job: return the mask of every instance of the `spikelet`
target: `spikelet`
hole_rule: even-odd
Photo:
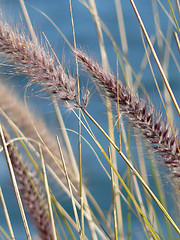
[[[109,72],[105,72],[93,59],[89,58],[86,54],[79,50],[76,50],[75,53],[79,61],[84,69],[93,77],[96,82],[106,93],[111,100],[116,103],[118,99],[121,110],[135,127],[141,130],[145,140],[152,146],[155,151],[160,154],[163,159],[164,164],[171,168],[173,176],[178,182],[180,175],[180,142],[177,136],[177,143],[168,123],[164,123],[161,115],[156,114],[152,106],[148,105],[146,101],[140,99],[138,95],[133,96],[128,88],[119,80],[117,85],[116,77]],[[119,95],[117,99],[117,91]]]
[[[43,89],[47,92],[51,94],[56,95],[59,100],[63,100],[72,101],[76,100],[76,80],[71,76],[66,74],[62,66],[55,65],[55,61],[53,57],[45,49],[39,45],[34,45],[25,35],[21,34],[17,31],[13,31],[9,25],[4,23],[0,21],[0,52],[3,57],[5,61],[12,63],[17,67],[15,68],[26,74],[31,78],[31,82],[35,82],[41,85]]]

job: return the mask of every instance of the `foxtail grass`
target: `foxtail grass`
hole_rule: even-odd
[[[143,135],[152,146],[155,151],[160,154],[164,160],[164,164],[165,164],[172,169],[173,177],[178,179],[179,175],[178,172],[180,165],[180,142],[178,138],[175,134],[173,128],[172,130],[167,120],[166,123],[163,122],[161,114],[157,114],[151,105],[143,99],[141,100],[137,94],[132,95],[130,90],[119,80],[117,80],[115,76],[109,72],[105,72],[95,61],[79,50],[75,52],[84,69],[88,71],[97,82],[100,87],[106,92],[111,100],[117,104],[117,100],[120,106],[120,109],[127,117],[131,122],[132,125],[137,128],[140,129]]]
[[[74,46],[65,40],[72,51],[76,66],[76,73],[72,74],[58,59],[49,41],[45,35],[46,44],[40,43],[32,32],[31,23],[27,23],[31,30],[32,40],[27,35],[16,28],[12,28],[9,24],[2,20],[0,22],[0,53],[3,61],[11,65],[16,73],[22,73],[30,79],[26,86],[41,86],[41,92],[53,102],[57,116],[64,127],[58,104],[63,102],[77,118],[78,128],[78,156],[79,170],[76,163],[69,161],[68,157],[74,158],[72,149],[74,144],[69,141],[66,130],[62,131],[66,148],[65,155],[58,138],[54,149],[54,140],[44,124],[39,128],[36,123],[37,119],[26,112],[24,107],[11,96],[6,93],[6,89],[0,85],[1,90],[0,95],[2,99],[0,102],[1,113],[15,133],[17,139],[8,140],[7,147],[4,138],[2,145],[13,166],[20,194],[27,210],[33,219],[41,239],[58,239],[62,233],[65,239],[89,239],[89,235],[93,239],[131,239],[132,234],[132,216],[135,216],[143,230],[143,237],[149,239],[156,239],[167,238],[163,236],[164,226],[156,209],[157,205],[165,219],[165,226],[168,233],[168,239],[174,239],[174,236],[180,236],[180,229],[176,223],[176,219],[171,216],[166,205],[162,189],[159,171],[156,171],[156,163],[160,162],[159,168],[166,166],[169,171],[169,178],[174,184],[173,190],[179,194],[180,184],[180,141],[178,132],[167,114],[172,110],[166,110],[166,106],[162,100],[167,116],[157,112],[152,102],[147,98],[140,98],[137,86],[141,86],[139,75],[134,72],[128,60],[128,48],[123,17],[123,13],[120,1],[115,1],[122,45],[122,51],[118,47],[107,28],[98,15],[95,0],[89,0],[89,2],[82,2],[92,15],[96,28],[100,47],[102,64],[98,64],[95,60],[87,55],[82,49],[77,47],[75,31],[76,27],[73,17],[73,7],[69,0]],[[82,129],[86,131],[92,142],[85,140],[96,155],[111,184],[112,198],[109,214],[105,214],[94,198],[83,180],[83,154],[82,142],[84,138]],[[88,110],[91,94],[88,88],[84,93],[79,82],[80,75],[78,61],[81,65],[83,70],[89,74],[107,109],[108,129],[104,129],[94,116]],[[179,106],[167,78],[167,72],[163,69],[134,1],[130,1],[140,26],[149,46],[148,51],[142,36],[147,60],[151,69],[149,57],[151,52],[162,76],[165,88],[169,95],[166,101],[172,101],[179,115]],[[45,187],[41,188],[35,186],[37,182],[34,177],[29,178],[28,170],[19,156],[13,144],[18,139],[35,168],[40,178],[44,183]],[[61,200],[57,200],[50,183],[48,174],[52,175],[56,187],[61,186],[61,191],[66,193],[72,205],[73,216],[62,207]],[[109,65],[102,29],[111,40],[117,56],[117,73],[113,75]],[[143,149],[141,142],[147,149],[149,162],[156,185],[158,196],[154,193],[154,189],[148,181],[145,158],[142,154]],[[144,161],[138,170],[138,165],[131,150],[131,131],[135,132],[139,162]],[[103,134],[102,138],[108,139],[108,146],[104,147],[92,125]],[[178,49],[179,29],[173,9],[169,0],[174,23],[177,29],[176,40]],[[128,169],[122,173],[119,168],[120,164],[118,157],[126,163]],[[127,222],[124,221],[123,200],[127,205]],[[115,136],[116,122],[117,126],[119,145],[117,145]],[[37,160],[41,160],[43,175],[39,169]],[[124,119],[124,115],[129,127],[124,127]],[[120,76],[119,64],[125,80]],[[108,170],[103,163],[104,158],[108,164]],[[27,14],[23,1],[21,1],[25,14]],[[164,60],[164,64],[168,70],[168,61]],[[44,200],[47,195],[46,203],[42,204],[40,199]],[[102,161],[96,151],[101,151]],[[118,116],[117,121],[114,115],[114,108]],[[88,223],[90,233],[88,234],[86,223]],[[156,22],[156,30],[158,31],[159,22]],[[62,174],[57,174],[60,167]],[[142,87],[146,97],[147,91]],[[18,120],[22,114],[23,121]],[[29,237],[28,229],[26,225],[27,236]],[[158,43],[162,40],[158,35]],[[15,103],[11,108],[10,102]],[[99,150],[94,150],[96,145]],[[53,163],[55,159],[56,168]],[[151,160],[155,158],[159,160]]]

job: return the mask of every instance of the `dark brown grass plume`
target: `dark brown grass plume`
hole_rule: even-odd
[[[156,114],[152,106],[145,101],[140,99],[138,95],[132,95],[131,91],[119,80],[117,85],[117,80],[115,76],[109,72],[105,72],[93,59],[89,58],[86,54],[79,50],[78,49],[75,53],[83,67],[94,79],[94,80],[106,93],[111,100],[116,103],[119,101],[120,109],[126,116],[130,121],[133,126],[141,130],[144,137],[147,142],[153,147],[154,151],[160,154],[163,159],[164,164],[171,168],[173,176],[177,181],[180,179],[180,142],[178,138],[175,138],[168,122],[164,123],[160,114]],[[117,93],[120,95],[117,98]]]

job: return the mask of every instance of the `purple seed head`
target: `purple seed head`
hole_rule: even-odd
[[[31,82],[35,82],[42,86],[45,91],[51,94],[56,95],[59,100],[63,100],[72,101],[76,100],[76,81],[71,75],[67,75],[62,67],[55,64],[55,60],[44,48],[39,45],[35,45],[31,42],[29,38],[25,37],[25,35],[21,34],[17,31],[13,31],[13,30],[9,25],[4,23],[0,21],[0,52],[6,61],[12,63],[16,66],[18,70],[28,75],[32,80]]]
[[[164,161],[164,164],[171,168],[174,179],[180,176],[179,172],[180,166],[180,142],[177,136],[175,137],[168,123],[164,123],[162,119],[162,114],[156,114],[152,106],[151,106],[145,101],[140,99],[137,94],[134,96],[132,95],[130,90],[119,80],[117,86],[117,81],[115,76],[109,72],[105,72],[97,63],[80,50],[73,51],[74,52],[82,66],[94,79],[95,82],[104,90],[111,100],[117,103],[118,99],[121,110],[131,122],[133,126],[140,129],[144,137],[153,148],[156,152],[160,154]],[[117,99],[117,93],[119,94]],[[118,91],[116,90],[118,86]]]

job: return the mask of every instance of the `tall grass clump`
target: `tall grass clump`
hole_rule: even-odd
[[[70,0],[69,8],[73,39],[73,44],[66,38],[54,22],[44,13],[38,10],[58,31],[69,48],[73,65],[73,71],[65,62],[61,63],[45,32],[41,37],[45,40],[40,42],[33,30],[24,2],[20,2],[29,30],[28,34],[22,31],[20,27],[12,26],[2,17],[0,24],[0,51],[2,64],[9,67],[7,75],[2,76],[3,81],[9,74],[28,78],[23,103],[1,80],[0,87],[0,107],[1,119],[0,126],[1,148],[6,160],[14,191],[13,200],[17,202],[27,239],[34,239],[36,235],[41,239],[180,239],[180,230],[178,226],[180,205],[179,199],[180,183],[180,141],[178,129],[180,110],[178,103],[178,98],[169,84],[169,77],[174,63],[179,74],[179,37],[180,31],[177,17],[179,9],[178,0],[175,5],[168,1],[168,7],[160,2],[152,1],[154,28],[156,33],[155,37],[150,37],[136,5],[134,1],[130,0],[129,11],[135,13],[134,17],[140,27],[141,46],[144,52],[143,59],[139,71],[133,69],[133,63],[127,53],[131,47],[126,36],[128,25],[123,17],[123,9],[119,0],[114,1],[119,29],[121,44],[117,44],[108,28],[99,16],[95,1],[91,0],[77,3],[92,16],[96,28],[101,58],[101,63],[87,53],[83,46],[79,46],[74,18],[75,11]],[[37,88],[36,95],[49,100],[54,108],[55,116],[58,121],[58,132],[53,135],[56,129],[52,129],[41,119],[28,108],[26,95],[29,89],[33,90]],[[8,239],[15,239],[13,218],[8,213],[9,206],[0,191],[0,196],[4,212],[3,223],[0,227],[1,235]],[[159,104],[151,98],[144,78],[152,79],[162,105],[159,112]],[[166,37],[162,31],[160,22],[161,14],[165,14],[168,24]],[[85,164],[95,165],[96,173],[89,174]],[[69,130],[63,118],[68,111],[68,119],[72,118]],[[112,52],[109,57],[106,44],[107,38],[112,46]],[[97,112],[96,107],[91,108],[92,102],[96,103],[97,99],[102,111]],[[103,115],[106,110],[107,116],[107,121],[99,121],[99,115]],[[110,62],[115,62],[114,72],[110,69]],[[77,135],[76,139],[69,138],[70,133]],[[32,234],[32,225],[37,229],[36,233]],[[94,178],[94,185],[89,184]],[[69,110],[62,114],[64,108]],[[170,44],[173,37],[174,45]],[[104,181],[100,187],[99,181]],[[93,152],[94,156],[90,153],[89,149]],[[88,79],[84,84],[83,79]],[[2,187],[3,193],[6,188]],[[101,192],[104,187],[105,193]]]

